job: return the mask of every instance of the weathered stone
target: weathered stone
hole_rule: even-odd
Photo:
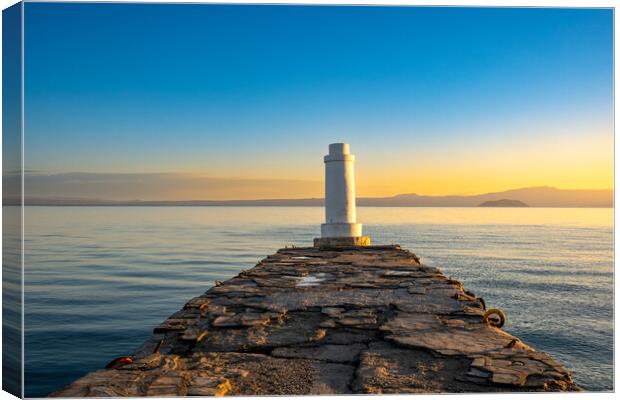
[[[359,309],[355,309],[344,312],[340,315],[340,317],[347,318],[375,318],[377,314],[377,310],[370,308],[357,308]]]
[[[320,323],[319,326],[322,328],[334,328],[338,325],[337,324],[334,319],[330,319]]]
[[[493,373],[492,377],[491,379],[493,383],[511,385],[519,386],[524,384],[527,376],[525,374],[511,373]]]
[[[236,327],[243,326],[240,320],[240,316],[237,314],[230,315],[224,315],[216,317],[210,324],[214,327]]]
[[[209,316],[214,317],[225,315],[229,315],[233,313],[228,312],[227,308],[225,305],[215,304],[208,304],[206,308],[206,312],[202,314],[204,317],[205,313]]]
[[[327,238],[314,238],[314,246],[325,249],[344,247],[359,246],[370,246],[371,242],[369,236],[361,236],[357,237],[349,237]]]
[[[360,317],[356,318],[352,317],[344,317],[337,320],[337,323],[344,326],[358,326],[375,325],[377,322],[376,318],[368,317]]]
[[[261,395],[293,395],[316,394],[465,392],[555,390],[579,390],[566,369],[548,355],[536,351],[507,332],[483,323],[483,304],[470,293],[466,293],[461,283],[447,278],[436,268],[421,265],[415,255],[397,246],[369,246],[332,249],[308,248],[283,249],[261,261],[258,265],[192,299],[155,329],[155,334],[132,354],[133,362],[117,368],[93,372],[51,395],[72,397]]]
[[[170,331],[181,331],[185,330],[189,326],[195,324],[198,320],[180,319],[174,319],[172,318],[165,321],[154,329],[154,333],[164,333]]]
[[[436,316],[425,314],[415,314],[398,312],[395,317],[382,326],[380,329],[389,333],[386,337],[403,346],[418,348],[422,348],[442,354],[447,355],[490,352],[496,350],[504,350],[504,345],[512,336],[503,331],[487,326],[481,322],[476,330],[466,329],[461,327],[445,326]]]
[[[491,359],[486,356],[482,356],[484,357],[479,357],[474,359],[471,364],[471,367],[483,368],[490,365],[491,363]]]
[[[359,352],[367,348],[367,346],[363,344],[354,344],[352,345],[326,345],[315,347],[295,347],[277,348],[272,351],[271,356],[287,358],[297,358],[312,359],[324,361],[346,363],[351,363],[356,361],[359,357]]]
[[[227,394],[232,388],[229,380],[225,378],[207,377],[197,376],[192,378],[188,386],[187,395],[192,396],[222,396]]]
[[[481,370],[476,368],[471,368],[467,373],[468,376],[473,376],[478,377],[487,378],[491,376],[491,373],[486,371]]]
[[[164,375],[162,376],[158,376],[148,387],[145,394],[147,396],[172,396],[185,395],[183,388],[184,381],[182,376],[178,375]]]
[[[153,353],[146,356],[142,358],[134,360],[133,363],[125,365],[121,368],[124,370],[148,370],[156,368],[162,365],[163,357],[161,353],[157,352],[158,353]]]
[[[418,284],[409,284],[407,288],[408,293],[413,294],[417,294],[422,295],[426,294],[426,287]]]
[[[134,352],[134,358],[140,358],[146,356],[153,353],[157,351],[161,348],[165,338],[165,334],[153,334],[147,341],[137,348]]]
[[[184,308],[189,308],[200,309],[204,306],[208,305],[210,299],[203,296],[199,296],[192,299],[187,302],[184,306]]]
[[[322,307],[321,312],[329,316],[330,317],[339,317],[345,310],[344,308],[332,307]]]
[[[467,368],[465,359],[451,358],[438,358],[426,351],[413,349],[403,349],[388,343],[379,341],[372,344],[368,350],[361,353],[359,365],[353,387],[356,392],[374,394],[407,393],[452,392],[469,391],[473,392],[486,391],[484,386],[480,386],[469,382],[463,382]]]

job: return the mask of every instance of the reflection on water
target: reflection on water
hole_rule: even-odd
[[[260,259],[286,245],[310,245],[319,232],[323,216],[322,208],[250,207],[28,207],[26,211],[26,396],[42,396],[134,349],[151,334],[153,327],[182,306],[186,300],[207,290],[215,280],[225,280],[254,265]],[[487,306],[502,307],[509,317],[506,329],[540,350],[548,352],[572,370],[577,383],[590,390],[611,390],[613,386],[613,209],[387,208],[358,208],[358,218],[375,243],[399,243],[419,255],[425,263],[440,267],[445,274],[464,282],[466,287],[485,299]]]

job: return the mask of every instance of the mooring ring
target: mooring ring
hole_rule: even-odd
[[[506,321],[506,315],[502,310],[495,308],[487,310],[483,316],[483,321],[488,324],[495,327],[499,328],[503,327]],[[492,316],[497,316],[497,318],[492,318]]]

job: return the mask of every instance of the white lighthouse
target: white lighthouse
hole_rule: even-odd
[[[318,247],[363,246],[370,244],[370,239],[362,234],[362,225],[356,222],[356,209],[354,163],[355,159],[354,155],[350,154],[349,145],[345,143],[334,143],[329,145],[329,154],[324,157],[325,167],[325,223],[321,225],[321,238],[315,239],[314,244]]]

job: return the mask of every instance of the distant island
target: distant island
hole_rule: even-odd
[[[528,205],[523,202],[518,200],[505,199],[502,199],[498,200],[494,200],[486,201],[480,204],[479,207],[529,207]]]
[[[545,186],[541,187],[524,188],[476,195],[464,195],[432,196],[413,194],[404,194],[388,197],[357,197],[357,206],[382,207],[478,207],[488,202],[517,201],[524,204],[518,206],[541,207],[613,207],[613,190],[604,189],[600,190],[585,190],[559,189]],[[323,198],[279,199],[231,200],[188,200],[184,201],[130,200],[125,201],[77,198],[54,198],[30,196],[26,193],[25,204],[32,206],[312,206],[323,206]],[[4,197],[3,205],[20,205],[19,198]],[[491,204],[483,206],[499,206]]]

